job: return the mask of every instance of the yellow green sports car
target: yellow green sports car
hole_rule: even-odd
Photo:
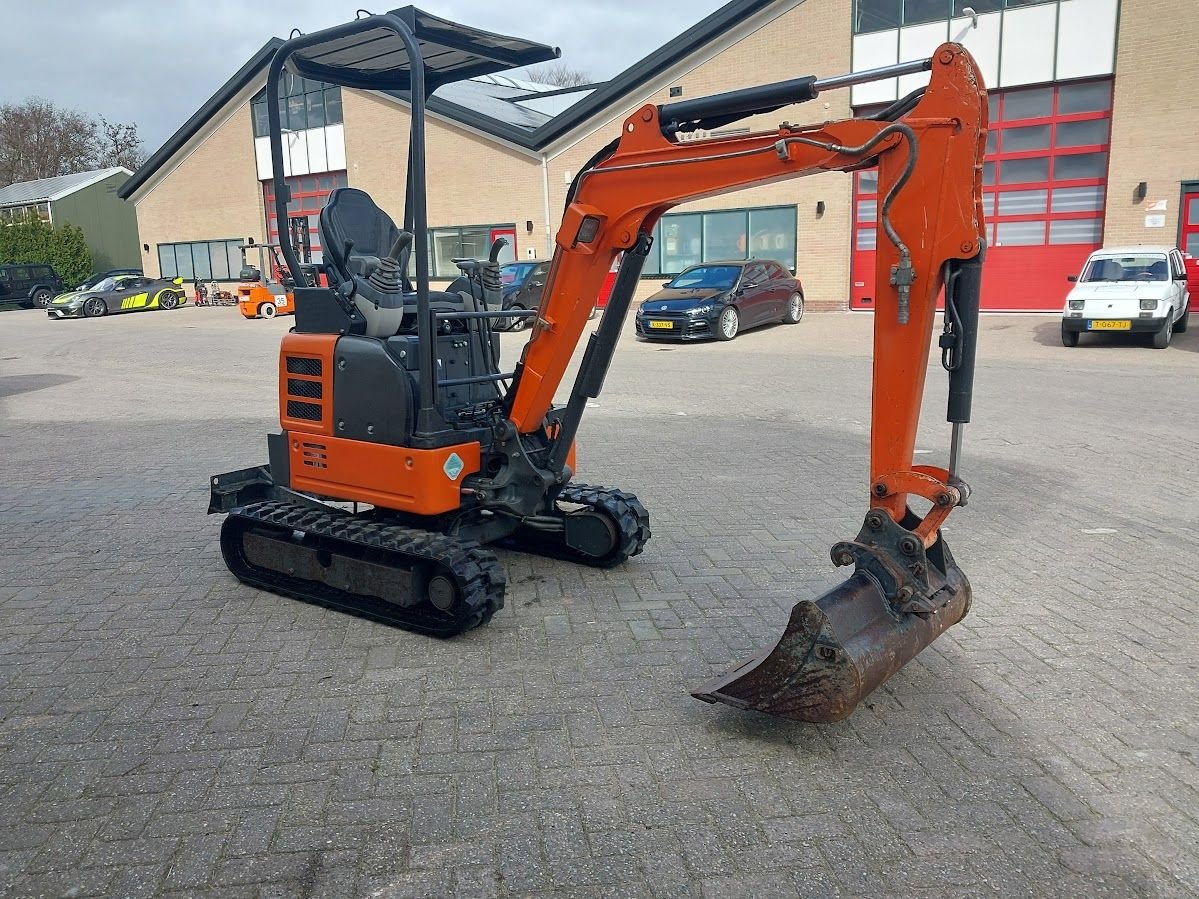
[[[186,302],[186,293],[183,287],[183,279],[149,278],[139,275],[119,275],[105,279],[90,289],[67,294],[54,298],[47,307],[47,315],[51,318],[99,317],[111,313],[131,312],[158,309],[174,309]]]

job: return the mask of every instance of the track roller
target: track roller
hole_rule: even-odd
[[[556,527],[552,529],[524,526],[503,542],[504,546],[518,551],[552,557],[602,568],[611,568],[640,553],[651,536],[649,514],[634,494],[614,488],[569,484],[559,493],[556,503]]]

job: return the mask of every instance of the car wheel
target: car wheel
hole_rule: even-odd
[[[258,315],[265,319],[271,319],[275,317],[277,313],[277,308],[275,304],[270,302],[266,302],[261,304],[258,308]]]
[[[729,305],[724,308],[719,315],[716,332],[718,340],[729,341],[735,338],[739,330],[739,314],[735,306]]]
[[[37,290],[32,297],[33,307],[43,309],[47,308],[52,297],[51,292],[47,289],[43,288]]]
[[[179,303],[179,297],[174,291],[165,291],[158,297],[159,307],[164,310],[171,310],[176,308]]]
[[[1189,307],[1182,315],[1174,326],[1174,333],[1185,333],[1189,323]]]
[[[789,299],[784,316],[783,322],[787,324],[796,324],[801,321],[804,313],[804,299],[801,294],[795,293]]]
[[[1075,347],[1079,344],[1080,333],[1076,331],[1067,330],[1063,324],[1061,331],[1061,338],[1063,346],[1068,347]]]
[[[506,330],[513,332],[517,332],[524,331],[528,325],[529,319],[524,317],[515,317],[507,320],[508,325]],[[517,311],[521,312],[525,311],[524,307],[517,305],[510,306],[510,311]]]
[[[85,317],[97,317],[105,315],[108,311],[104,300],[97,297],[91,297],[84,302],[83,307],[83,313]]]
[[[1152,341],[1152,347],[1156,349],[1164,349],[1169,346],[1173,335],[1173,310],[1170,310],[1163,325],[1159,331],[1153,334]]]

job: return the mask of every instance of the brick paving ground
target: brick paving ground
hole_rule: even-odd
[[[264,434],[274,426],[275,345],[289,322],[241,322],[232,309],[190,309],[93,321],[50,322],[34,311],[0,315],[0,524],[0,896],[896,896],[1190,896],[1199,893],[1199,752],[1196,590],[1199,331],[1162,353],[1118,339],[1066,351],[1050,318],[988,318],[964,469],[975,499],[952,517],[948,539],[975,589],[973,612],[841,723],[817,727],[697,703],[687,691],[779,636],[791,605],[836,583],[827,547],[857,532],[864,509],[869,318],[830,315],[740,336],[733,344],[675,347],[625,342],[580,437],[580,479],[635,489],[652,512],[654,536],[642,557],[607,573],[507,553],[508,605],[487,628],[442,643],[242,587],[226,571],[218,554],[218,518],[205,516],[207,475],[265,461]],[[944,461],[943,374],[931,368],[920,461]]]

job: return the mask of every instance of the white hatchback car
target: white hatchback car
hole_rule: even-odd
[[[1128,332],[1152,334],[1152,346],[1162,349],[1169,345],[1174,332],[1182,333],[1187,329],[1189,300],[1186,271],[1181,252],[1175,248],[1160,245],[1095,250],[1088,258],[1080,276],[1070,276],[1068,280],[1077,283],[1068,295],[1062,322],[1062,342],[1065,347],[1076,347],[1082,332]]]

